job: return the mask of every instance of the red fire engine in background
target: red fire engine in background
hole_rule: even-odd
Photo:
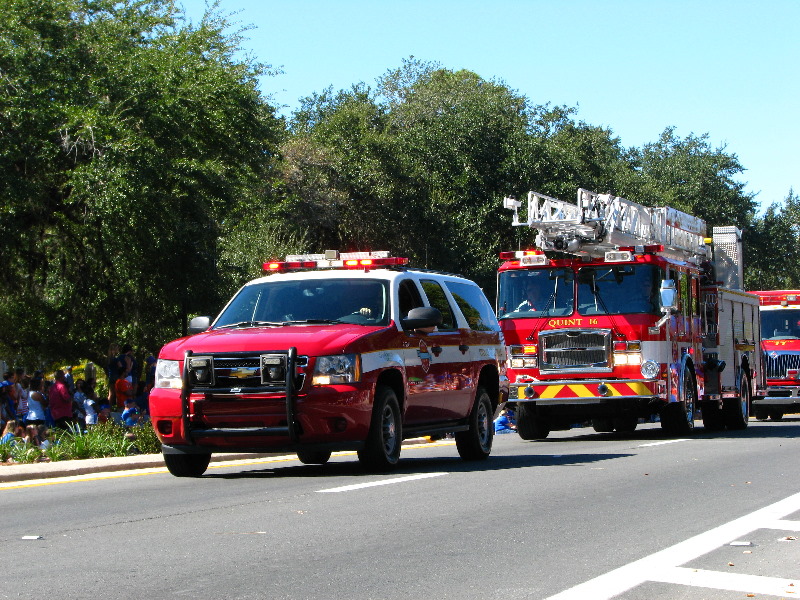
[[[762,347],[767,386],[766,397],[754,399],[753,406],[754,416],[760,420],[772,419],[779,420],[787,413],[800,413],[800,290],[753,291],[753,293],[759,296],[762,332]]]
[[[741,291],[741,234],[735,227],[714,228],[714,257],[706,237],[705,221],[672,208],[650,208],[615,196],[578,189],[577,205],[532,192],[528,195],[526,220],[520,220],[521,201],[506,197],[504,206],[514,211],[514,225],[537,229],[536,249],[502,253],[498,277],[498,315],[509,351],[510,399],[516,400],[518,432],[523,439],[544,439],[552,431],[590,422],[597,432],[633,432],[639,421],[659,414],[662,427],[673,435],[688,434],[700,412],[706,430],[747,428],[751,398],[763,394],[764,378],[761,362],[758,297]]]

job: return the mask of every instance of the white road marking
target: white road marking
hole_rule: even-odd
[[[394,484],[440,476],[449,474],[445,472],[440,472],[436,473],[427,473],[395,478],[376,481],[366,483],[356,484],[321,490],[317,490],[318,493],[334,493],[352,491],[371,487]]]
[[[650,447],[663,445],[681,442],[691,441],[691,439],[673,439],[675,440],[670,440],[650,443],[644,444],[639,445],[639,447]]]
[[[718,586],[725,589],[781,595],[794,588],[800,588],[800,580],[794,581],[775,578],[737,575],[726,572],[695,571],[678,567],[692,560],[758,529],[772,528],[781,523],[797,526],[795,521],[781,521],[784,517],[800,510],[800,492],[780,501],[681,542],[675,545],[633,562],[550,597],[545,600],[608,600],[647,581],[659,581],[689,585],[701,585],[705,587],[717,587],[713,582],[724,580],[737,587]],[[747,584],[755,587],[744,590],[738,586]],[[767,591],[778,589],[782,588],[781,592]]]

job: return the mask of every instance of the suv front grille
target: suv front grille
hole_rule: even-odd
[[[611,371],[611,335],[609,330],[558,330],[539,333],[540,370],[546,372],[574,370],[589,371]]]
[[[188,372],[192,388],[198,391],[208,391],[234,393],[261,392],[278,391],[286,388],[287,371],[289,367],[288,353],[268,352],[266,353],[225,353],[196,355],[190,356]],[[308,363],[308,356],[298,356],[294,364],[295,374],[293,389],[298,390],[302,388],[305,376],[303,372],[297,372],[297,367],[304,368]],[[208,372],[209,363],[212,367],[210,378]]]

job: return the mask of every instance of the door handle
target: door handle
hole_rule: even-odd
[[[462,344],[460,345],[459,345],[458,349],[464,354],[469,350],[469,346],[467,345]]]
[[[437,357],[441,354],[443,350],[441,346],[436,345],[431,347],[431,352]]]

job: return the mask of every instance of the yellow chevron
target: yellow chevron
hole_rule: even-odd
[[[570,385],[569,388],[571,391],[575,393],[576,397],[588,397],[597,396],[594,394],[584,385]]]
[[[553,385],[547,387],[541,395],[540,398],[544,399],[549,398],[554,398],[564,387],[564,385]]]

